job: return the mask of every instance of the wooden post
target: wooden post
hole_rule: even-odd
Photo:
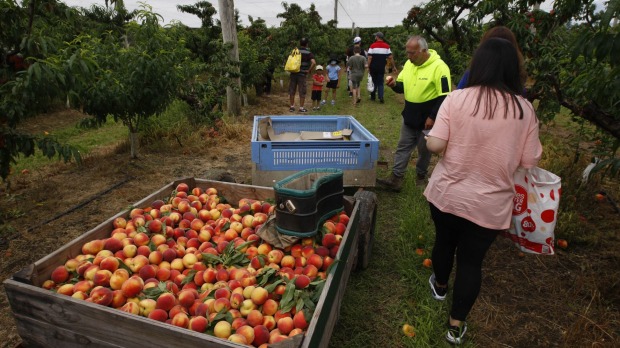
[[[225,43],[232,43],[233,46],[229,54],[232,60],[239,63],[238,40],[237,41],[236,23],[234,17],[234,0],[218,0],[222,31],[223,41]],[[227,87],[227,110],[230,115],[237,116],[241,115],[241,98],[240,94],[236,93],[231,87]],[[234,78],[233,83],[238,86],[239,90],[241,90],[240,78]],[[238,66],[237,68],[236,68],[239,73]]]

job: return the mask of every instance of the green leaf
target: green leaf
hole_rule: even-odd
[[[129,272],[129,275],[132,275],[133,273],[133,271],[119,258],[116,259],[119,261],[119,267],[123,269],[124,269]]]
[[[201,253],[203,260],[204,263],[208,265],[214,265],[218,264],[223,263],[221,258],[218,256],[212,254],[206,253]]]
[[[196,275],[197,271],[193,269],[191,270],[190,270],[186,276],[181,282],[182,285],[189,284],[187,283],[193,282],[194,276]]]
[[[278,285],[279,285],[284,282],[282,281],[284,280],[280,279],[264,287],[268,293],[272,293]]]

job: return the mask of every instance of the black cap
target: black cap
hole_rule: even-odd
[[[377,32],[373,34],[375,36],[381,39],[384,39],[384,34],[381,32]]]

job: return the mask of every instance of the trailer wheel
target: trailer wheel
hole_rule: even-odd
[[[366,190],[362,190],[355,193],[354,197],[359,203],[359,210],[360,218],[358,227],[359,231],[358,252],[356,267],[357,270],[365,270],[368,266],[374,241],[374,236],[376,223],[377,203],[377,197],[375,193]]]

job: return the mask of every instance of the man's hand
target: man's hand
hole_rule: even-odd
[[[386,85],[389,87],[394,87],[396,85],[396,81],[393,77],[388,75],[386,78]]]
[[[425,122],[425,129],[430,129],[432,128],[434,124],[434,120],[429,117],[428,117]]]

